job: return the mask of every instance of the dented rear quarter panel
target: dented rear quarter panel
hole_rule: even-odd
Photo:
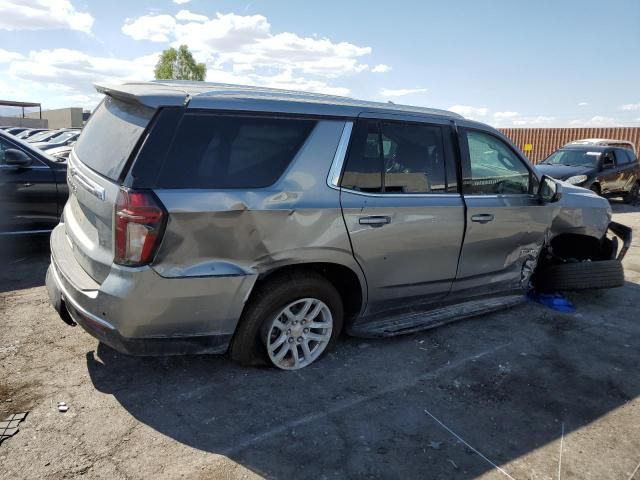
[[[351,247],[340,208],[339,191],[327,187],[326,178],[344,126],[345,121],[321,120],[317,125],[280,180],[270,187],[252,190],[208,190],[204,189],[155,191],[169,213],[169,218],[164,237],[153,265],[154,270],[163,277],[176,278],[214,276],[263,275],[280,266],[316,262],[327,262],[346,266],[355,272],[364,288],[364,277],[352,254]],[[367,292],[363,287],[363,299]]]

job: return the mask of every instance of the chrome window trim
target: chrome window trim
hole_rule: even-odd
[[[532,199],[536,199],[538,198],[536,194],[522,193],[524,194],[465,194],[464,196],[465,200],[467,198],[475,199],[474,198],[515,198],[522,198],[524,197]]]
[[[31,166],[23,167],[25,169],[32,169],[41,170],[50,169],[50,167],[45,165],[35,165]],[[2,164],[1,166],[0,164],[0,169],[17,169],[17,167],[10,165]]]
[[[353,121],[347,121],[344,126],[327,178],[327,185],[332,188],[340,190],[339,182],[345,159],[354,123]]]
[[[53,229],[44,229],[42,230],[34,230],[16,231],[0,232],[0,236],[5,235],[19,235],[30,234],[51,233]]]
[[[463,196],[458,193],[434,193],[436,192],[428,193],[379,193],[363,192],[345,188],[339,188],[342,192],[354,194],[368,197],[389,198],[435,198],[433,199],[442,198],[460,198]]]

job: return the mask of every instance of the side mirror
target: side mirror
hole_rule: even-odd
[[[605,159],[602,169],[605,170],[611,169],[614,168],[615,165],[613,161],[609,159]]]
[[[32,158],[22,151],[17,149],[7,149],[4,153],[4,159],[6,165],[15,167],[20,168],[24,168],[30,166],[32,163]]]
[[[562,197],[562,188],[560,184],[550,177],[544,174],[540,182],[538,193],[538,197],[541,204],[553,203],[559,201]]]

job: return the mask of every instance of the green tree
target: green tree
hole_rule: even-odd
[[[156,65],[154,73],[157,80],[189,80],[204,81],[206,74],[206,67],[204,63],[197,63],[188,49],[187,45],[181,45],[177,50],[172,47],[162,52]]]

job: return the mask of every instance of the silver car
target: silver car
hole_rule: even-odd
[[[53,231],[47,284],[52,304],[68,324],[78,324],[101,341],[122,352],[142,355],[228,352],[232,359],[246,365],[268,364],[287,370],[300,369],[316,361],[344,330],[353,335],[372,337],[404,334],[519,303],[533,284],[539,289],[615,287],[625,282],[620,261],[630,243],[630,229],[612,222],[608,202],[589,191],[541,176],[504,136],[491,127],[445,111],[278,90],[203,83],[153,82],[96,87],[106,96],[86,126],[68,160],[69,197],[59,226]]]

